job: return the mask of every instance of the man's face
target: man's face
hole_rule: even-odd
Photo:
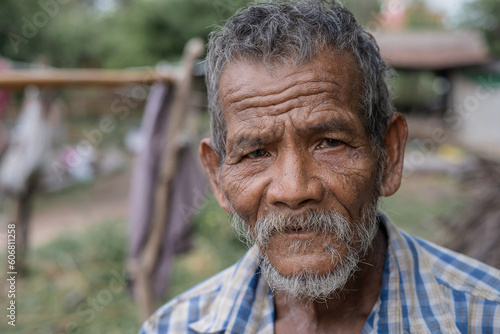
[[[239,215],[253,231],[256,222],[273,212],[290,216],[304,216],[311,210],[337,212],[351,224],[361,224],[364,210],[377,194],[377,157],[366,129],[366,125],[361,110],[362,81],[354,59],[347,53],[333,54],[324,52],[317,55],[312,61],[297,67],[275,66],[271,72],[260,62],[234,61],[226,66],[220,82],[220,93],[223,113],[227,128],[227,154],[220,171],[219,186],[225,198],[223,206]],[[272,266],[284,277],[299,272],[313,272],[320,275],[334,271],[340,261],[332,261],[332,254],[326,251],[326,245],[333,246],[341,257],[347,256],[348,248],[333,235],[292,228],[284,233],[272,234],[265,252]],[[307,241],[307,247],[303,247],[298,251],[290,252],[290,245],[297,241]]]

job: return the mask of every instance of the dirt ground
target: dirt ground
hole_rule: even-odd
[[[76,185],[76,189],[66,190],[58,194],[39,194],[35,201],[35,209],[30,223],[29,242],[31,246],[36,246],[47,242],[61,233],[80,231],[91,225],[114,220],[127,221],[129,196],[130,176],[130,169],[115,174],[100,178],[91,184],[83,187]]]

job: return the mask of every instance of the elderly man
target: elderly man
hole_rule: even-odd
[[[500,272],[481,263],[406,234],[395,227],[377,208],[378,197],[394,194],[400,185],[407,128],[404,117],[393,111],[385,81],[392,71],[380,56],[375,40],[358,25],[350,13],[337,2],[312,1],[278,2],[253,5],[236,14],[219,30],[211,35],[207,58],[207,77],[213,138],[203,140],[200,149],[201,158],[210,178],[215,195],[221,206],[232,215],[235,227],[254,245],[238,263],[164,305],[143,326],[142,333],[500,333]]]

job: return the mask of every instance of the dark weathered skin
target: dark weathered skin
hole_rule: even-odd
[[[355,62],[349,53],[333,53],[321,52],[311,61],[300,66],[290,67],[275,64],[271,69],[256,61],[235,60],[226,66],[220,82],[220,93],[223,113],[227,126],[227,156],[222,166],[208,139],[202,140],[200,153],[220,205],[228,212],[236,211],[252,228],[258,219],[272,210],[300,215],[313,208],[337,210],[351,223],[358,222],[363,208],[376,191],[375,182],[379,155],[369,137],[361,110],[361,78]],[[325,302],[318,302],[295,299],[278,290],[275,295],[276,318],[275,327],[276,333],[313,333],[360,332],[379,294],[387,244],[383,232],[379,231],[358,272],[337,295]],[[266,251],[272,265],[283,275],[287,276],[298,271],[324,273],[333,271],[338,265],[325,250],[325,243],[333,245],[343,257],[347,248],[331,235],[304,232],[273,235]],[[385,141],[388,159],[383,175],[381,195],[388,196],[397,191],[401,180],[403,155],[407,132],[406,122],[401,114],[395,114],[387,127]],[[287,242],[295,239],[310,240],[311,246],[292,254],[288,251]]]

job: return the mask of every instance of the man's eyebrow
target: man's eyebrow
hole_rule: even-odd
[[[347,121],[343,119],[333,119],[324,123],[309,125],[307,127],[307,131],[310,131],[320,133],[324,133],[333,131],[336,132],[342,132],[353,136],[357,134],[356,128],[351,124]]]
[[[265,138],[258,137],[258,138],[253,137],[249,136],[241,135],[237,137],[236,137],[231,147],[234,151],[235,149],[240,150],[244,150],[250,148],[256,148],[261,146],[266,142]]]

